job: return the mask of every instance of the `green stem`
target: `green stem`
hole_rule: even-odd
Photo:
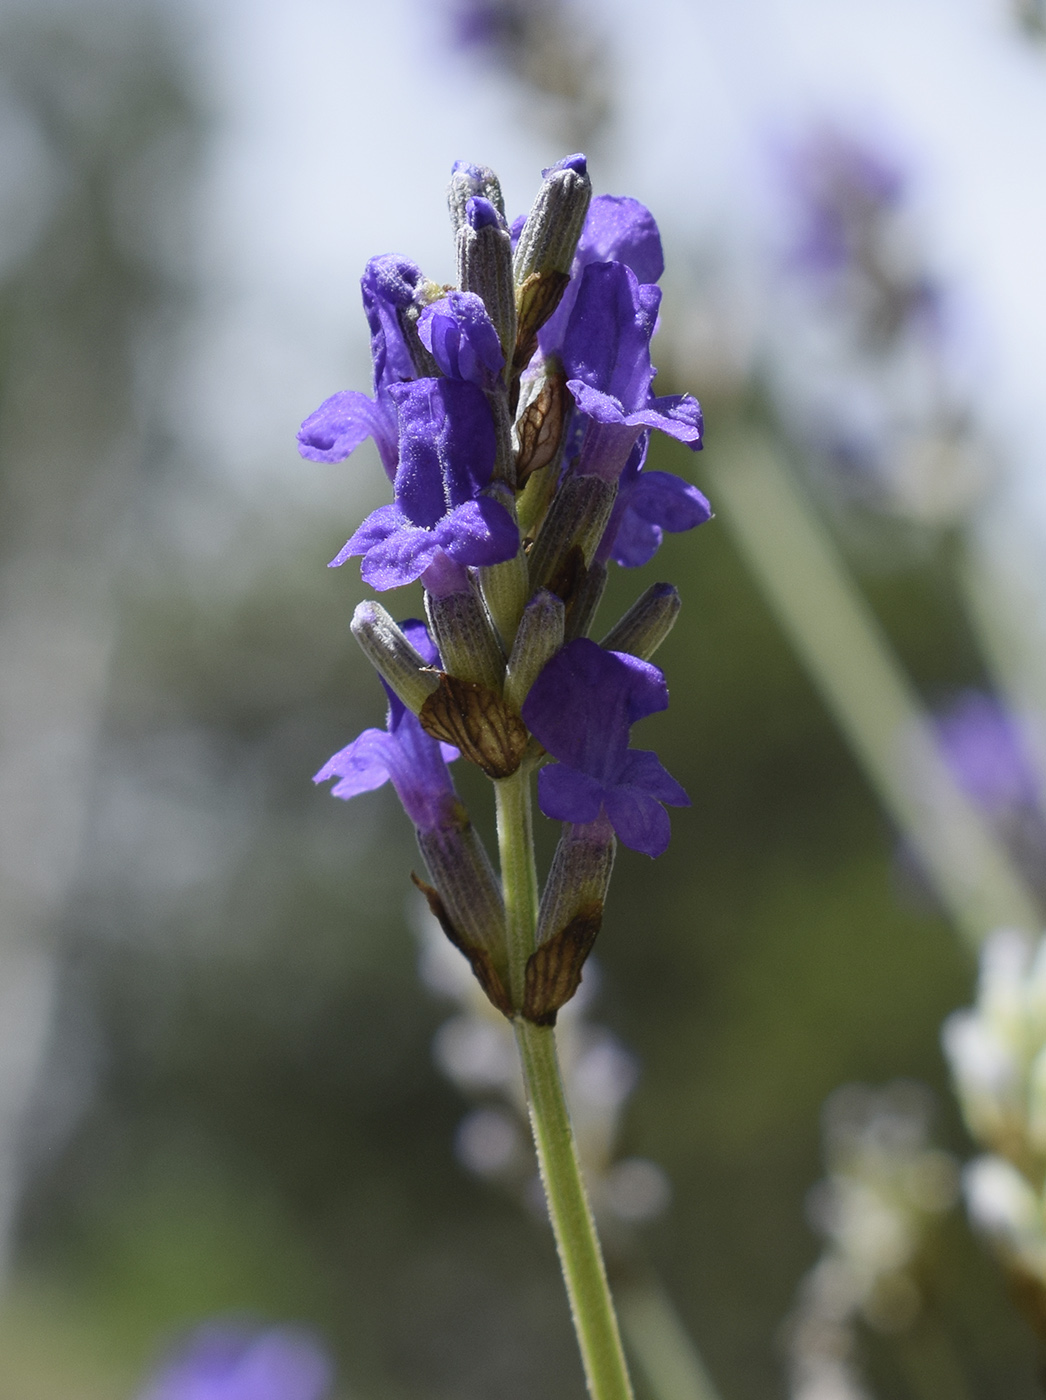
[[[632,1392],[596,1230],[584,1184],[560,1074],[553,1027],[535,1025],[518,1015],[514,1022],[539,1166],[591,1400],[631,1400]],[[527,961],[534,950],[538,900],[531,817],[530,771],[525,764],[516,774],[495,783],[498,834],[507,928],[511,994],[514,1006],[522,1006]]]
[[[495,782],[497,829],[505,908],[511,999],[514,1006],[522,1007],[527,962],[534,950],[538,899],[537,881],[533,849],[531,789],[529,767],[525,762],[515,774]]]
[[[586,1194],[565,1099],[556,1050],[554,1029],[517,1018],[515,1028],[527,1091],[531,1122],[541,1173],[591,1400],[631,1400],[632,1391],[596,1230]]]

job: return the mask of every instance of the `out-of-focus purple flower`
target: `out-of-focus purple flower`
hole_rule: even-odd
[[[641,718],[668,707],[668,693],[663,674],[657,667],[627,654],[607,651],[585,637],[568,642],[543,668],[522,706],[523,719],[536,738],[558,762],[539,773],[539,800],[542,811],[551,818],[576,823],[593,822],[603,810],[624,845],[655,858],[665,850],[670,838],[670,822],[662,804],[689,806],[686,792],[667,772],[653,752],[629,749],[629,727]]]
[[[633,448],[620,480],[612,514],[597,552],[598,559],[612,558],[623,567],[640,567],[652,558],[661,544],[664,532],[685,532],[711,519],[711,508],[705,496],[696,487],[673,474],[643,470],[650,435],[645,432]]]
[[[947,762],[959,784],[978,805],[991,815],[1002,815],[1034,807],[1037,794],[1036,775],[1014,720],[996,700],[976,690],[966,690],[936,720],[938,739]]]
[[[497,332],[481,298],[473,293],[452,290],[447,296],[424,308],[418,322],[419,337],[445,375],[470,382],[485,390],[492,390],[505,363],[505,359]]]
[[[275,1328],[259,1331],[236,1326],[214,1324],[200,1328],[179,1348],[140,1395],[138,1400],[322,1400],[329,1395],[333,1379],[332,1361],[317,1340],[305,1332],[289,1328]]]
[[[906,180],[903,171],[880,151],[868,144],[831,128],[822,128],[786,154],[787,177],[795,198],[800,222],[794,253],[795,261],[820,271],[836,271],[848,267],[860,253],[868,235],[868,225],[897,207],[904,197]]]
[[[561,349],[580,286],[584,269],[593,262],[620,262],[632,269],[641,284],[657,283],[664,270],[663,252],[658,227],[650,211],[638,201],[629,197],[601,195],[592,199],[571,270],[571,279],[556,310],[539,333],[539,342],[542,353],[548,355]]]
[[[398,410],[399,464],[395,479],[395,504],[380,508],[367,518],[331,563],[336,567],[352,556],[363,555],[362,577],[378,591],[404,585],[420,577],[442,552],[459,565],[483,566],[511,559],[518,547],[518,530],[504,506],[479,494],[490,484],[496,452],[495,430],[488,402],[479,387],[464,380],[426,378],[391,386],[387,392]]]
[[[386,730],[368,729],[330,759],[312,779],[317,783],[337,779],[331,794],[346,800],[391,782],[410,819],[421,831],[434,831],[444,825],[453,825],[458,801],[446,764],[458,758],[458,750],[429,737],[415,716],[382,680],[389,700]],[[440,667],[439,655],[423,622],[411,619],[400,625],[410,644],[434,667]]]
[[[704,424],[698,402],[689,395],[654,397],[650,390],[655,371],[650,363],[649,344],[654,330],[661,293],[656,286],[640,283],[631,269],[621,262],[591,263],[585,268],[561,353],[569,389],[579,410],[590,419],[577,471],[614,480],[618,479],[641,432],[654,427],[699,450]]]

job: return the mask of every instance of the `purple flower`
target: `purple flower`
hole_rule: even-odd
[[[255,1332],[241,1327],[214,1324],[200,1328],[184,1343],[141,1394],[138,1400],[320,1400],[329,1395],[333,1379],[333,1367],[324,1349],[307,1333],[284,1327]]]
[[[603,810],[624,845],[655,858],[665,850],[670,838],[670,822],[662,804],[690,806],[686,792],[667,772],[653,752],[629,749],[629,727],[641,718],[668,707],[668,693],[663,674],[656,666],[623,653],[607,651],[585,637],[569,643],[544,666],[522,706],[523,719],[536,738],[558,762],[541,770],[538,787],[541,810],[551,818],[574,823],[594,822]]]
[[[480,388],[464,380],[427,378],[393,386],[387,391],[397,410],[400,442],[394,504],[377,509],[363,523],[331,563],[336,567],[352,556],[363,555],[362,578],[379,590],[405,585],[420,577],[443,552],[459,565],[478,566],[500,563],[514,555],[518,547],[518,530],[504,506],[479,494],[491,482],[496,450],[495,429],[489,406]]]
[[[649,210],[638,201],[628,197],[601,195],[592,200],[571,269],[571,279],[555,312],[538,334],[542,354],[558,353],[562,346],[579,289],[584,268],[595,262],[620,262],[632,269],[641,284],[650,284],[658,281],[664,269],[661,240],[657,225]]]
[[[389,700],[386,730],[367,729],[323,766],[313,779],[315,783],[338,779],[331,794],[345,800],[378,788],[390,780],[411,821],[422,831],[433,831],[453,821],[458,801],[446,764],[458,758],[458,750],[432,738],[422,728],[417,718],[382,680]],[[423,621],[409,620],[400,625],[408,640],[430,665],[440,666],[439,656]]]
[[[425,308],[418,321],[418,332],[423,345],[432,353],[440,370],[449,377],[468,381],[485,390],[493,390],[505,362],[505,358],[497,332],[481,298],[473,293],[452,290],[447,296]]]
[[[936,730],[945,758],[957,781],[971,799],[990,815],[997,816],[1035,807],[1037,792],[1036,776],[1013,718],[992,697],[973,690],[967,690],[960,695],[947,711],[936,719]]]
[[[621,262],[591,263],[585,268],[564,343],[562,356],[569,389],[579,410],[591,419],[577,471],[614,480],[618,479],[643,428],[657,428],[699,450],[704,424],[698,402],[689,395],[654,397],[650,391],[655,372],[650,362],[649,345],[655,326],[661,292],[653,285],[639,283],[633,271]]]
[[[673,474],[643,470],[650,435],[645,432],[633,448],[620,480],[612,514],[597,553],[599,559],[613,558],[621,567],[640,567],[651,559],[661,544],[664,532],[685,532],[711,519],[711,508],[705,496],[696,487]]]
[[[344,460],[368,437],[374,437],[387,476],[393,480],[397,466],[397,433],[395,409],[389,394],[390,386],[414,379],[415,369],[398,315],[414,301],[416,287],[423,279],[420,269],[410,260],[392,254],[370,259],[361,280],[363,303],[370,328],[375,399],[356,391],[342,391],[330,397],[303,422],[298,433],[299,454],[306,459],[330,463]]]

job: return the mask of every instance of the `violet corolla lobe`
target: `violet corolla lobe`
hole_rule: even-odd
[[[664,532],[684,532],[708,521],[712,514],[708,500],[696,486],[671,473],[644,470],[650,434],[644,433],[633,449],[621,475],[611,517],[596,553],[597,560],[612,558],[622,567],[640,567],[652,558],[661,544]]]
[[[670,822],[663,805],[690,806],[688,796],[652,752],[628,748],[631,724],[668,706],[668,693],[663,674],[657,667],[626,654],[604,650],[588,638],[576,638],[556,654],[543,668],[522,706],[522,717],[535,737],[558,762],[541,770],[538,782],[539,805],[546,816],[576,824],[595,822],[604,812],[623,844],[654,858],[664,852],[670,840]]]
[[[368,729],[330,759],[312,779],[317,783],[337,779],[331,794],[345,800],[376,789],[390,781],[414,826],[424,832],[457,825],[459,802],[446,765],[458,757],[458,750],[429,737],[416,717],[382,680],[389,702],[386,730]],[[405,637],[432,667],[440,667],[438,653],[423,622],[410,619],[400,625]]]

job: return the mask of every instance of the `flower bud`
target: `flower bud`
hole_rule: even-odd
[[[543,172],[543,183],[521,231],[514,258],[514,275],[517,288],[521,288],[532,275],[550,272],[569,274],[591,198],[591,184],[584,155],[576,154],[562,160]]]
[[[554,1024],[558,1010],[573,997],[581,980],[583,967],[598,934],[616,849],[614,830],[604,814],[592,822],[581,824],[565,823],[540,906],[537,931],[537,947],[527,964],[522,1015],[538,1024]]]
[[[500,695],[504,674],[504,656],[483,602],[470,584],[465,589],[438,596],[426,591],[425,604],[431,630],[446,671],[455,678],[484,686]]]
[[[459,228],[457,240],[458,275],[461,290],[476,293],[481,297],[499,336],[507,361],[511,360],[515,346],[517,317],[513,279],[511,237],[503,215],[489,199],[472,195],[465,203],[464,219]]]
[[[609,519],[617,491],[617,485],[595,476],[572,476],[563,482],[551,505],[529,556],[532,588],[548,587],[568,601],[561,578],[564,568],[569,566],[572,555],[576,556],[581,567],[588,568]]]
[[[523,611],[530,593],[528,561],[521,549],[510,559],[498,564],[480,567],[477,572],[482,596],[506,651],[512,647]],[[502,503],[510,515],[515,516],[514,493],[503,483],[496,483],[485,493]]]
[[[642,660],[650,660],[672,629],[681,609],[681,600],[677,589],[672,584],[658,583],[650,586],[599,643],[606,649],[632,654]]]
[[[457,160],[454,165],[447,192],[448,207],[454,232],[456,238],[466,221],[466,205],[472,197],[480,197],[491,203],[501,216],[505,218],[505,208],[498,176],[488,167]]]
[[[520,234],[513,263],[518,321],[512,371],[518,374],[529,361],[534,351],[538,332],[555,310],[569,281],[571,267],[591,197],[591,185],[584,156],[574,154],[544,172],[544,181]]]
[[[435,887],[428,887],[414,877],[449,940],[468,958],[479,981],[492,1003],[508,1015],[510,1011],[506,989],[508,976],[504,905],[500,887],[483,846],[461,806],[462,822],[456,826],[417,832],[418,844]]]
[[[411,644],[387,611],[376,602],[364,601],[356,608],[351,625],[351,631],[367,657],[383,679],[408,708],[416,714],[439,685],[439,674]]]
[[[505,701],[517,709],[521,707],[531,686],[544,665],[563,644],[565,608],[561,600],[546,590],[540,590],[524,609],[508,664],[505,685]]]

